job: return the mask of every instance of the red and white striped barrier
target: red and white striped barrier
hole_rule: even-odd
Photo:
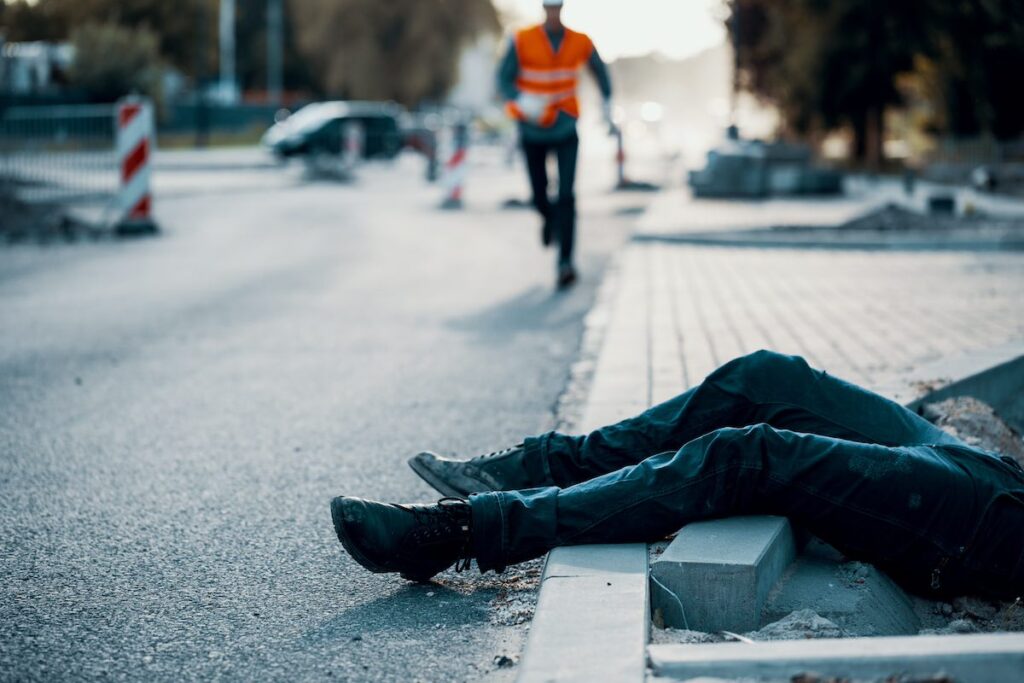
[[[116,143],[120,174],[120,186],[116,203],[116,231],[121,234],[154,232],[157,228],[152,216],[151,173],[151,159],[155,146],[155,131],[153,106],[150,100],[130,96],[118,102],[116,109],[117,118]]]
[[[363,125],[358,122],[348,122],[344,129],[344,149],[343,156],[345,165],[350,169],[358,165],[362,160],[364,155],[365,133]]]
[[[658,185],[649,182],[641,181],[637,181],[630,179],[626,173],[626,156],[622,129],[616,126],[611,133],[616,137],[617,149],[615,158],[617,173],[617,182],[614,189],[618,190],[641,191],[655,191],[659,189]]]
[[[445,166],[444,180],[445,196],[441,204],[442,209],[459,209],[463,207],[463,190],[466,174],[466,166],[468,142],[468,128],[466,124],[460,123],[455,126],[453,138],[454,146],[452,154]]]

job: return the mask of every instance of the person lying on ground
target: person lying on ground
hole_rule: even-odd
[[[802,358],[760,351],[726,363],[692,389],[637,416],[579,437],[550,432],[504,450],[462,462],[423,452],[409,460],[414,471],[446,497],[434,505],[390,504],[342,496],[330,502],[334,528],[347,553],[372,572],[397,572],[411,581],[425,581],[451,566],[463,571],[474,559],[482,573],[539,557],[555,547],[580,544],[654,542],[694,521],[741,515],[783,515],[851,558],[875,564],[914,593],[935,597],[974,593],[1008,600],[1024,594],[1024,471],[1013,459],[971,447],[897,403],[810,367]]]

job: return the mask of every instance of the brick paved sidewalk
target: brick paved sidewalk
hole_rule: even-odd
[[[596,353],[591,386],[581,418],[569,426],[580,433],[627,418],[694,385],[723,362],[761,348],[802,355],[815,367],[906,401],[906,388],[944,379],[933,375],[937,366],[949,372],[960,356],[970,362],[1018,352],[1024,343],[1024,258],[1019,253],[754,249],[639,240],[625,247],[614,272],[607,276],[584,343],[584,353]],[[593,680],[614,671],[617,680],[643,680],[650,626],[646,545],[559,547],[550,556],[520,676],[521,682]]]
[[[891,383],[895,376],[922,383],[942,378],[922,376],[923,368],[936,361],[1024,340],[1024,257],[1011,253],[932,252],[876,252],[809,250],[758,250],[643,242],[630,244],[622,255],[606,333],[581,427],[587,429],[624,418],[699,383],[710,371],[732,358],[762,348],[802,355],[814,366],[871,388]]]

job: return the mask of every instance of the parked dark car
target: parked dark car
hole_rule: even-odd
[[[323,153],[336,154],[342,152],[345,142],[345,127],[353,122],[359,124],[364,132],[363,157],[367,159],[381,158],[388,159],[397,155],[403,145],[403,136],[398,125],[404,109],[393,103],[344,101],[330,101],[309,104],[271,127],[263,136],[262,143],[278,157],[285,158]]]

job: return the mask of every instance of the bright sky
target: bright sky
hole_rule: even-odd
[[[723,0],[566,0],[562,16],[566,25],[589,34],[594,41],[603,58],[610,60],[618,57],[658,52],[674,58],[686,57],[722,42],[726,35],[721,21],[724,14]],[[540,0],[493,0],[499,9],[523,20],[539,22],[543,17]]]

